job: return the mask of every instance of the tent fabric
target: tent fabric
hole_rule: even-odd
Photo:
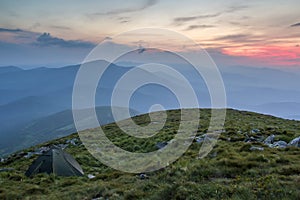
[[[59,176],[81,176],[84,174],[82,169],[81,167],[75,159],[69,154],[65,152],[60,148],[56,147],[52,147],[51,149],[42,155],[37,158],[31,165],[28,169],[25,174],[27,176],[31,176],[38,173],[45,173],[50,174],[52,173]]]

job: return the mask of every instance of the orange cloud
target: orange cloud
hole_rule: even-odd
[[[222,53],[230,56],[247,57],[261,61],[266,62],[264,63],[273,65],[292,66],[296,66],[294,65],[300,66],[300,48],[298,45],[293,47],[289,46],[241,46],[227,47],[222,49]]]

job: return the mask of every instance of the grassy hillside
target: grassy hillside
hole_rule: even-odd
[[[167,167],[158,171],[146,173],[147,178],[136,174],[123,173],[106,166],[92,157],[82,144],[74,145],[69,144],[65,150],[75,157],[82,167],[87,176],[81,177],[57,177],[53,175],[40,174],[28,179],[24,173],[37,155],[27,158],[23,156],[36,148],[53,144],[65,144],[68,139],[78,138],[76,134],[33,147],[12,155],[0,164],[0,168],[13,168],[13,170],[0,172],[0,199],[129,199],[267,199],[300,199],[300,147],[272,148],[261,142],[268,136],[275,134],[275,141],[281,140],[288,142],[300,135],[300,121],[287,120],[254,113],[232,110],[228,110],[225,126],[225,130],[221,135],[217,144],[207,157],[198,160],[198,154],[201,144],[194,141],[184,155]],[[129,151],[138,152],[147,152],[157,150],[156,143],[171,140],[177,131],[180,114],[179,110],[167,111],[168,118],[164,128],[155,136],[146,140],[134,138],[123,133],[114,123],[103,126],[106,134],[115,144]],[[201,119],[197,135],[202,135],[206,133],[210,114],[209,110],[201,110]],[[135,122],[140,125],[149,124],[149,115],[142,115],[134,118]],[[262,151],[252,151],[250,147],[263,147]],[[258,139],[253,142],[244,142],[251,136]],[[92,174],[96,178],[88,179],[87,174]],[[95,130],[86,130],[87,134]]]

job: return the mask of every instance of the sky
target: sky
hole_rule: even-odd
[[[34,0],[20,1],[0,0],[0,66],[14,65],[26,68],[45,66],[50,67],[59,67],[65,65],[80,63],[91,50],[99,43],[105,39],[121,33],[135,29],[148,27],[169,29],[188,36],[196,42],[210,54],[218,65],[235,66],[241,65],[245,66],[291,68],[300,68],[300,0],[254,0],[250,1],[234,0],[201,1],[197,0],[178,1],[170,0],[132,0],[128,1],[116,0],[107,1],[101,0],[95,1],[89,0],[85,1],[71,0],[59,1],[55,0],[47,1],[40,1]]]

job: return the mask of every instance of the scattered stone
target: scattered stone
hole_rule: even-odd
[[[252,151],[264,151],[264,148],[262,147],[251,146],[249,150]]]
[[[69,144],[56,144],[58,145],[54,145],[62,149],[66,149],[64,148],[68,147]]]
[[[288,146],[300,147],[300,136],[294,139],[288,143]]]
[[[79,144],[79,140],[76,138],[72,138],[74,139],[70,139],[66,140],[66,144],[70,144],[74,146],[78,146]]]
[[[96,198],[91,199],[93,200],[104,200],[104,198],[102,197],[98,197]]]
[[[41,155],[46,152],[50,150],[50,147],[46,146],[45,147],[41,147],[35,150],[35,154],[40,154]]]
[[[258,140],[252,136],[247,138],[246,137],[245,142],[249,143],[250,142],[258,142]]]
[[[253,129],[252,128],[251,133],[255,134],[260,132],[260,130],[258,129]]]
[[[158,142],[156,145],[157,148],[160,149],[164,148],[168,143],[169,142],[164,142],[166,141],[162,142]]]
[[[89,174],[87,175],[89,179],[92,179],[96,177],[97,176],[91,175],[93,174]]]
[[[287,147],[287,143],[284,141],[276,141],[278,142],[274,142],[271,146],[271,147],[276,148],[286,148]]]
[[[34,155],[33,152],[28,152],[27,155],[24,156],[24,158],[29,158],[33,156]]]
[[[143,173],[139,175],[139,177],[141,180],[148,179],[150,178],[145,174]]]
[[[206,134],[203,135],[195,137],[195,141],[198,143],[202,143],[203,142],[205,137],[206,137]]]
[[[275,136],[274,134],[273,134],[269,136],[264,140],[264,144],[268,145],[269,146],[273,144]]]
[[[22,154],[23,157],[28,158],[32,157],[34,155],[41,155],[46,152],[50,150],[50,147],[46,146],[45,147],[41,147],[34,150],[36,151],[30,152],[28,152],[24,155]]]

